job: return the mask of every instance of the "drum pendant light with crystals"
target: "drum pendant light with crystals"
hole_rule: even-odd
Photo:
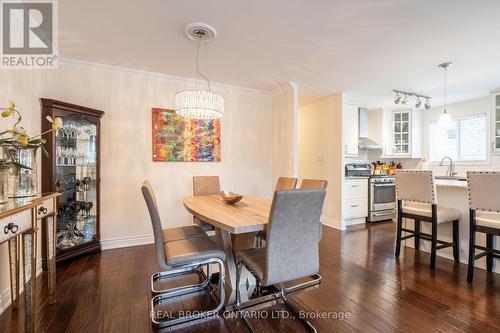
[[[200,44],[215,39],[216,35],[216,29],[209,25],[202,23],[192,23],[187,25],[185,30],[186,34],[189,38],[197,43],[196,50],[196,66],[195,89],[180,91],[175,95],[175,112],[180,116],[188,118],[205,120],[222,118],[224,113],[224,97],[218,94],[212,93],[210,82],[208,77],[199,71],[199,54]],[[198,89],[198,74],[207,81],[208,91]]]
[[[445,62],[437,66],[440,67],[444,70],[444,110],[442,114],[440,116],[438,121],[438,125],[443,128],[448,128],[452,121],[452,117],[451,116],[447,111],[447,78],[446,76],[447,72],[447,68],[453,63],[449,62]]]

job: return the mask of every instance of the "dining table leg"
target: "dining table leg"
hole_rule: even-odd
[[[233,246],[231,236],[232,235],[228,232],[219,228],[215,228],[215,234],[217,241],[225,253],[226,257],[224,262],[225,268],[225,295],[226,299],[225,302],[226,306],[234,304],[236,301],[236,264],[233,252]]]
[[[236,293],[238,288],[242,302],[246,302],[254,291],[256,284],[255,278],[244,266],[240,272],[240,282],[238,287],[236,280],[237,274],[237,270],[235,257],[235,253],[241,250],[254,247],[254,240],[257,233],[249,233],[232,235],[227,231],[216,228],[215,231],[217,241],[225,253],[226,257],[225,264],[226,273],[225,288],[226,300],[225,302],[226,306],[236,304]]]

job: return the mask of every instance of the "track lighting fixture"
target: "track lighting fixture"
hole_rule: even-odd
[[[430,109],[430,107],[431,107],[429,98],[426,98],[426,101],[425,106],[424,104],[426,110]]]
[[[396,91],[396,96],[394,102],[395,104],[399,104],[400,103],[402,99],[402,95],[399,95],[398,91],[397,93]]]
[[[417,101],[415,105],[415,108],[420,108],[420,107],[422,104],[422,102],[419,96],[417,97]]]
[[[407,105],[408,103],[408,96],[405,92],[405,95],[403,96],[405,96],[402,102],[403,105]]]
[[[404,91],[400,90],[394,90],[392,91],[396,94],[395,96],[394,103],[397,104],[408,105],[410,102],[408,97],[415,96],[417,99],[415,104],[415,108],[419,109],[422,105],[423,99],[427,100],[426,101],[424,105],[424,106],[426,110],[430,108],[430,101],[431,97],[411,92]]]

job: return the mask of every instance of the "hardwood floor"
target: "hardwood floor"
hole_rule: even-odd
[[[413,249],[404,248],[399,259],[394,259],[394,245],[395,227],[393,223],[369,225],[366,229],[346,232],[325,228],[320,249],[322,282],[320,286],[290,294],[289,299],[298,307],[312,313],[316,311],[349,313],[349,319],[311,319],[319,332],[500,332],[500,276],[477,269],[472,286],[466,282],[467,266],[438,257],[435,271],[429,270],[429,255],[425,253],[418,254]],[[49,305],[45,299],[47,293],[45,282],[40,280],[36,320],[38,332],[153,332],[149,320],[149,277],[156,269],[153,245],[105,251],[98,255],[83,257],[58,268],[57,287],[57,304]],[[297,320],[271,318],[283,307],[279,304],[271,304],[264,309],[268,315],[268,319],[250,320],[256,329],[263,332],[287,332],[305,330]],[[247,328],[241,318],[219,318],[173,330],[177,332],[246,332]],[[206,292],[192,296],[184,296],[168,304],[168,308],[173,310],[198,308],[203,304],[215,301]],[[22,310],[13,311],[9,308],[0,317],[0,332],[22,332]],[[181,281],[170,281],[175,285]]]

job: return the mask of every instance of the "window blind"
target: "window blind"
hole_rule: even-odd
[[[459,159],[464,161],[479,160],[485,160],[487,157],[487,133],[486,114],[481,114],[476,116],[462,119],[459,120],[459,133],[460,137],[459,148]]]

